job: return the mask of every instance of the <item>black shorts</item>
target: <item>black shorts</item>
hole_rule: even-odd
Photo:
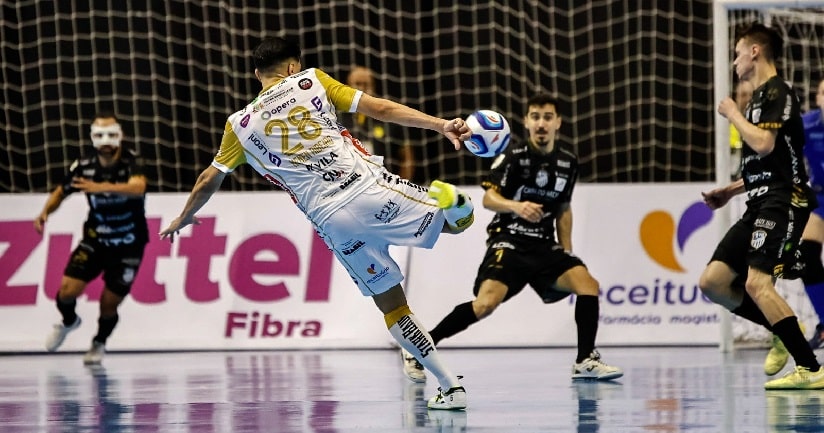
[[[125,246],[107,247],[88,239],[83,239],[70,256],[69,261],[64,271],[64,275],[87,282],[92,280],[102,273],[107,288],[117,295],[124,297],[129,293],[143,256],[146,243],[139,243]]]
[[[570,293],[555,289],[555,282],[564,273],[575,266],[584,266],[583,262],[577,257],[564,251],[560,245],[546,242],[526,241],[509,236],[496,236],[488,241],[487,248],[483,261],[479,267],[473,290],[474,294],[478,295],[481,283],[485,280],[497,280],[508,287],[504,302],[516,295],[528,284],[532,287],[545,303],[553,303],[567,297]]]
[[[749,266],[756,268],[777,278],[782,276],[785,266],[793,264],[795,251],[799,244],[802,233],[810,215],[810,210],[786,206],[765,206],[755,210],[748,209],[745,213],[727,232],[713,253],[711,261],[720,261],[726,263],[738,276],[734,285],[741,285],[745,282]]]

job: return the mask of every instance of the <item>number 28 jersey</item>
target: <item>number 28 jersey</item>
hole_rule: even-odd
[[[362,93],[337,81],[319,69],[311,68],[285,78],[262,90],[258,97],[242,109],[229,116],[219,150],[212,163],[215,168],[227,174],[243,163],[249,164],[264,178],[289,192],[297,205],[314,224],[320,225],[332,214],[365,190],[383,170],[381,158],[370,155],[338,122],[337,111],[355,112]]]

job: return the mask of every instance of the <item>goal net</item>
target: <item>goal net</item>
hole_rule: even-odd
[[[101,109],[112,109],[119,115],[129,142],[149,163],[150,191],[188,191],[215,154],[227,116],[253,99],[261,87],[254,77],[250,53],[261,37],[286,34],[298,38],[303,48],[303,65],[320,67],[342,81],[356,63],[375,71],[378,93],[440,117],[464,117],[477,109],[494,109],[506,115],[516,136],[523,137],[522,119],[526,97],[540,90],[558,95],[563,122],[560,139],[577,149],[581,163],[580,179],[585,182],[705,182],[714,179],[711,37],[711,0],[637,2],[524,0],[516,2],[355,2],[348,0],[313,2],[243,2],[236,0],[183,0],[171,2],[86,2],[19,0],[0,7],[4,124],[0,137],[0,192],[41,192],[54,187],[73,159],[90,150],[87,127],[92,116]],[[423,184],[437,178],[460,184],[478,184],[492,161],[453,151],[439,135],[403,129],[388,138],[393,144],[409,142],[416,159],[414,180]],[[269,190],[270,185],[244,167],[223,186],[233,190]],[[390,167],[398,166],[397,146],[385,154]]]
[[[824,77],[824,2],[806,2],[802,5],[792,2],[796,6],[805,6],[801,8],[786,8],[768,7],[739,9],[742,2],[730,2],[726,11],[728,22],[727,28],[716,30],[717,37],[727,37],[729,52],[724,64],[730,66],[722,73],[727,75],[723,86],[732,90],[734,81],[732,63],[736,31],[753,22],[761,22],[775,29],[783,36],[785,45],[783,58],[777,62],[780,75],[792,84],[799,96],[804,111],[815,107],[815,94],[818,82]],[[778,290],[787,300],[807,330],[807,338],[819,320],[811,305],[800,280],[787,281],[779,280],[776,285]],[[732,341],[733,345],[739,347],[760,347],[769,345],[771,334],[762,327],[733,315],[731,319],[730,335],[724,336]],[[731,218],[738,218],[746,208],[744,202],[746,198],[742,195],[735,198],[731,208]]]

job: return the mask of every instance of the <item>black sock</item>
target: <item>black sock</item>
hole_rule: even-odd
[[[773,333],[779,337],[795,361],[796,365],[809,368],[812,371],[817,371],[820,367],[812,350],[800,331],[798,322],[796,316],[790,316],[779,321],[773,327]]]
[[[748,294],[744,291],[744,297],[741,305],[730,312],[765,327],[765,328],[773,332],[773,328],[769,323],[763,313]]]
[[[577,296],[575,308],[575,320],[577,325],[578,351],[576,363],[579,363],[590,356],[595,347],[595,341],[598,327],[599,313],[599,300],[597,296],[587,295]]]
[[[77,315],[75,311],[76,303],[76,299],[73,298],[69,300],[62,300],[58,292],[55,299],[57,307],[63,318],[63,322],[64,326],[70,326],[75,323],[77,319]]]
[[[430,331],[430,335],[436,345],[443,339],[454,335],[464,330],[472,324],[478,321],[473,309],[471,301],[456,306],[437,326]]]
[[[114,316],[106,318],[102,317],[98,318],[98,332],[94,339],[96,341],[100,343],[105,344],[107,339],[111,334],[113,330],[118,322],[119,317],[116,313]]]

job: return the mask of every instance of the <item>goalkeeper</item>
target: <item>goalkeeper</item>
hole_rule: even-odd
[[[91,139],[96,152],[94,156],[75,161],[62,184],[54,189],[41,212],[34,221],[35,228],[41,235],[49,215],[56,210],[68,195],[77,191],[85,193],[89,206],[89,213],[83,229],[83,237],[69,259],[55,300],[63,321],[55,325],[46,342],[46,349],[51,352],[59,349],[68,333],[80,327],[81,319],[75,312],[76,298],[83,293],[88,283],[102,273],[105,284],[99,301],[100,309],[97,333],[83,359],[85,364],[101,364],[105,351],[105,344],[119,320],[118,307],[130,291],[148,240],[148,230],[145,215],[145,193],[147,184],[142,165],[133,153],[124,151],[121,145],[122,129],[114,114],[105,111],[96,116],[91,126]]]

